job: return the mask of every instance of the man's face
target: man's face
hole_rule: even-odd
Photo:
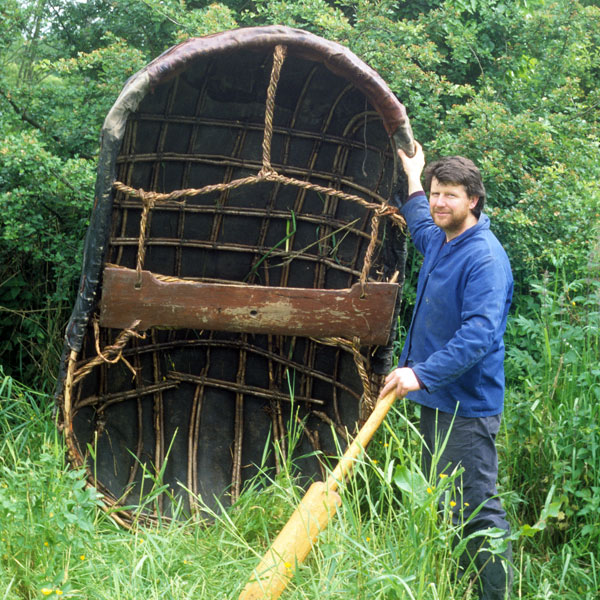
[[[431,182],[429,198],[430,210],[433,220],[446,234],[447,240],[453,239],[477,223],[477,219],[470,210],[476,206],[478,200],[478,196],[468,196],[465,187],[461,184],[439,182],[434,176]]]

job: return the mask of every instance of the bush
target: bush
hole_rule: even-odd
[[[519,520],[535,518],[538,507],[552,486],[562,501],[562,510],[557,523],[546,539],[550,546],[565,542],[577,545],[582,553],[596,552],[600,546],[600,532],[597,526],[597,515],[600,508],[600,454],[596,451],[600,432],[600,370],[597,365],[600,352],[600,282],[588,278],[571,281],[563,272],[563,277],[533,285],[535,297],[530,300],[530,310],[521,312],[511,320],[507,334],[507,375],[509,382],[505,420],[507,435],[504,464],[506,489],[513,490],[513,515]]]
[[[23,378],[41,383],[52,372],[58,357],[57,348],[72,301],[80,270],[82,241],[88,223],[94,178],[90,161],[79,159],[62,160],[48,152],[36,133],[21,133],[7,136],[0,140],[0,202],[3,218],[0,227],[0,345],[0,364],[4,364],[9,372],[19,372]]]

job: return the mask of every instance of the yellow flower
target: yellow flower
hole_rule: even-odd
[[[372,460],[373,464],[377,464],[379,462],[375,459]]]
[[[384,447],[388,447],[389,445],[390,444],[386,443],[385,442]]]
[[[471,505],[467,502],[465,502],[464,505],[465,506],[467,507]]]
[[[59,596],[63,594],[62,590],[58,589],[56,589],[55,592],[56,595]]]
[[[452,509],[453,508],[456,506],[456,502],[454,501],[450,501],[450,505]]]
[[[372,539],[370,537],[366,537],[366,541],[368,542]]]
[[[41,592],[44,596],[47,596],[53,593],[53,590],[48,588],[43,588],[42,587]]]
[[[440,479],[443,479],[448,477],[448,475],[444,473],[442,473],[439,475]]]
[[[44,544],[44,546],[48,547],[49,545],[48,541],[45,541]]]
[[[83,555],[80,555],[80,560],[84,561],[85,559],[85,555],[81,554]]]
[[[426,491],[427,491],[428,494],[432,494],[433,492],[432,488],[430,487],[428,487]]]

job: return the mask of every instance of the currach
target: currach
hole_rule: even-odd
[[[80,288],[66,332],[64,354],[57,389],[58,415],[72,465],[87,468],[90,483],[98,487],[113,518],[126,525],[141,514],[145,520],[174,514],[174,502],[185,515],[237,500],[246,482],[266,470],[275,473],[289,460],[305,480],[321,476],[329,457],[336,455],[372,408],[382,374],[388,372],[403,277],[405,240],[402,219],[386,200],[406,183],[396,180],[395,147],[412,152],[413,140],[406,112],[379,75],[342,46],[300,30],[273,26],[234,30],[181,43],[155,59],[127,82],[103,125],[93,212],[85,243]],[[146,501],[155,483],[163,487],[151,503]]]

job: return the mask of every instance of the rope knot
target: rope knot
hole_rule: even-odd
[[[398,210],[396,207],[389,205],[383,205],[375,211],[377,215],[381,217],[384,216],[391,216],[396,215],[398,214]]]
[[[269,163],[268,165],[264,165],[258,173],[257,177],[262,180],[273,180],[277,178],[278,174]]]

